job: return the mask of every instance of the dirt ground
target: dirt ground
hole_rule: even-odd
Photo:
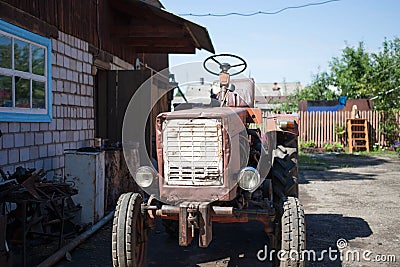
[[[400,266],[400,232],[397,227],[400,223],[400,160],[394,155],[367,156],[327,154],[315,154],[302,157],[300,168],[300,199],[305,208],[307,232],[307,249],[315,252],[315,259],[311,259],[305,266]],[[215,224],[212,244],[206,249],[198,248],[196,242],[188,247],[179,247],[176,240],[169,237],[164,231],[159,222],[157,228],[150,236],[147,266],[272,266],[270,262],[257,260],[257,254],[268,242],[260,224],[256,223],[223,225]],[[94,236],[75,250],[72,254],[72,262],[64,261],[57,266],[111,266],[111,225],[109,224]],[[329,247],[333,250],[338,250],[337,245],[344,247],[341,260],[338,252],[332,251],[329,258]],[[384,259],[391,262],[376,262]]]

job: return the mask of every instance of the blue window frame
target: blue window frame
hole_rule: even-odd
[[[51,87],[52,83],[51,72],[51,39],[38,35],[6,22],[0,19],[0,121],[5,122],[50,122],[52,119],[52,92]]]

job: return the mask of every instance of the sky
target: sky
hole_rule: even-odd
[[[357,46],[360,41],[364,41],[367,51],[375,52],[379,51],[385,38],[392,39],[400,36],[400,0],[341,0],[320,5],[287,10],[275,15],[259,15],[248,17],[235,16],[219,17],[202,17],[184,16],[184,18],[203,26],[207,28],[217,54],[222,53],[229,53],[238,55],[245,59],[249,66],[244,75],[255,78],[256,83],[289,82],[301,82],[304,86],[311,82],[313,76],[321,71],[327,71],[332,58],[340,56],[342,50],[346,45]],[[288,7],[321,2],[325,0],[248,0],[244,1],[234,0],[161,0],[166,10],[175,14],[183,14],[187,13],[198,14],[220,14],[233,12],[248,13],[261,11],[272,12]],[[212,54],[204,50],[197,50],[195,55],[170,55],[170,66],[196,61],[202,61]]]

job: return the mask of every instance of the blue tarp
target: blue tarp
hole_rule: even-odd
[[[338,104],[331,106],[310,106],[310,105],[307,107],[307,111],[312,112],[330,111],[332,112],[341,110],[345,107],[347,99],[347,97],[345,96],[340,96],[338,102]]]

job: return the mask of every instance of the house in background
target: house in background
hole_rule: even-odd
[[[302,86],[300,82],[278,83],[256,83],[255,98],[255,106],[263,110],[270,111],[279,108],[280,104],[286,102],[288,96],[294,94],[297,90],[301,90]]]
[[[168,53],[195,53],[196,48],[214,52],[213,45],[206,29],[192,22],[165,11],[159,1],[121,0],[104,0],[90,1],[68,0],[31,1],[13,0],[0,0],[0,131],[0,168],[13,174],[16,166],[23,166],[27,168],[41,168],[61,175],[64,167],[64,150],[92,146],[95,136],[109,139],[114,142],[120,142],[122,122],[125,108],[130,98],[141,83],[156,72],[168,67]],[[155,108],[152,118],[159,112],[169,110],[171,96],[165,95]],[[118,78],[128,78],[125,84],[118,84]],[[152,132],[152,125],[150,121],[147,131]],[[146,145],[151,147],[151,137]]]

